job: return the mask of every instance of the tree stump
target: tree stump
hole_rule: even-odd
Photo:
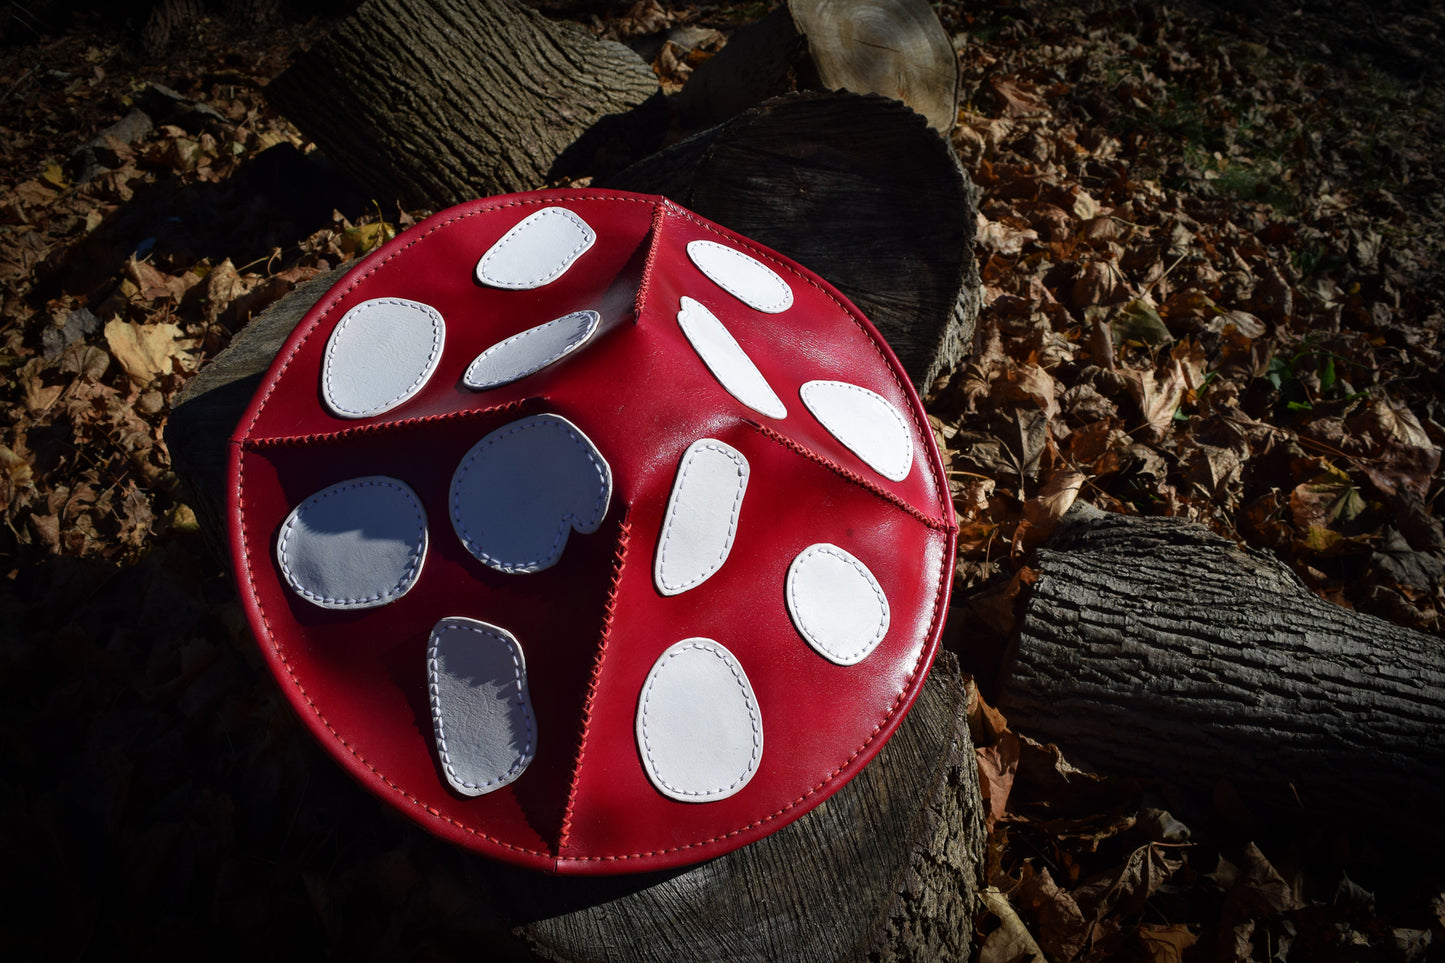
[[[606,180],[609,187],[664,195],[695,212],[785,254],[826,278],[862,309],[892,347],[921,395],[938,376],[952,373],[970,347],[981,298],[981,283],[973,247],[978,191],[959,166],[951,146],[916,113],[899,102],[878,96],[813,92],[774,99],[670,147]]]
[[[511,0],[369,0],[267,86],[266,97],[343,170],[383,201],[437,209],[481,196],[539,188],[564,177],[591,173],[594,156],[618,142],[633,146],[660,136],[667,119],[657,79],[643,59],[622,44],[597,40],[577,25],[552,21]]]
[[[959,77],[956,55],[949,38],[927,0],[788,0],[763,19],[736,32],[719,54],[699,67],[676,98],[684,125],[694,129],[717,124],[771,97],[799,90],[839,90],[878,94],[904,102],[923,115],[930,125],[946,137],[957,122]]]
[[[1261,811],[1367,822],[1380,834],[1411,839],[1414,845],[1445,843],[1439,815],[1445,808],[1445,646],[1441,640],[1324,602],[1274,557],[1236,546],[1197,525],[1173,519],[1114,516],[1091,510],[1073,515],[1031,563],[1038,577],[1022,604],[1016,653],[1002,675],[1001,708],[1018,730],[1057,744],[1075,761],[1084,761],[1102,771],[1156,778],[1207,794],[1224,778]]]

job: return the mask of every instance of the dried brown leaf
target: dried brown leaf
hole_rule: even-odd
[[[978,963],[1044,963],[1046,957],[1024,922],[1003,893],[996,886],[988,886],[981,894],[981,899],[986,910],[998,920],[999,925],[987,935],[979,949]]]
[[[104,331],[111,353],[125,370],[133,383],[144,386],[161,376],[189,367],[194,362],[188,351],[196,345],[196,340],[184,337],[184,333],[175,324],[137,324],[116,319],[107,324]]]
[[[1183,924],[1162,925],[1158,924],[1142,923],[1136,932],[1136,938],[1142,950],[1143,959],[1149,963],[1182,963],[1184,951],[1198,942],[1199,937],[1193,933],[1187,925]]]

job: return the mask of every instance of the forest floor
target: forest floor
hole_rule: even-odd
[[[365,254],[424,215],[350,190],[264,100],[263,85],[327,26],[317,19],[243,31],[202,17],[142,43],[137,29],[80,12],[46,26],[10,16],[0,59],[0,623],[8,869],[23,885],[0,912],[0,940],[16,958],[113,956],[136,947],[163,958],[207,946],[228,957],[269,938],[320,956],[467,958],[508,938],[488,904],[486,868],[383,812],[322,757],[287,711],[253,646],[228,573],[172,469],[162,433],[176,393],[253,316],[301,281]],[[961,528],[957,600],[1005,580],[1077,499],[1120,513],[1180,515],[1282,558],[1323,598],[1437,636],[1445,635],[1445,552],[1440,455],[1445,443],[1445,14],[1438,5],[1127,2],[937,4],[959,54],[964,96],[953,145],[983,191],[977,244],[986,302],[971,360],[928,393],[952,462]],[[1061,800],[1017,758],[1042,751],[981,708],[979,761],[991,809],[988,910],[979,914],[979,960],[1142,960],[1423,960],[1445,948],[1445,872],[1438,853],[1372,851],[1349,831],[1324,839],[1259,827],[1225,789],[1183,822],[1165,806],[1169,788],[1097,775],[1087,810],[1059,819]],[[538,5],[645,51],[668,90],[764,5],[557,3]]]

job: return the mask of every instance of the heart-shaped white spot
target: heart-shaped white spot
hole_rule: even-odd
[[[786,408],[758,369],[720,320],[701,303],[689,297],[682,297],[677,318],[679,325],[693,348],[722,386],[742,404],[771,418],[782,419],[786,417]]]
[[[702,273],[725,290],[754,309],[766,313],[780,313],[792,306],[794,298],[791,288],[776,272],[758,260],[734,248],[711,241],[697,240],[689,243],[686,249],[689,257]]]
[[[684,802],[706,802],[726,798],[739,792],[758,770],[763,748],[763,730],[759,706],[747,676],[735,656],[721,644],[706,638],[690,638],[670,646],[657,660],[642,687],[636,720],[636,737],[644,768],[655,787],[667,797]]]
[[[590,440],[572,423],[558,415],[544,414],[521,419],[490,433],[468,451],[453,475],[450,499],[452,526],[468,550],[486,565],[504,572],[536,572],[552,566],[560,558],[570,530],[585,534],[597,531],[607,510],[612,489],[610,467]]]
[[[299,504],[285,519],[277,539],[277,557],[285,580],[294,591],[319,607],[333,609],[358,609],[384,605],[404,595],[419,578],[428,543],[426,514],[416,493],[402,481],[384,476],[367,476],[345,481],[317,492]]]
[[[481,257],[476,267],[477,281],[489,286],[517,290],[535,289],[556,280],[594,244],[597,235],[580,216],[562,207],[548,207],[529,215],[510,230]]]
[[[806,407],[830,433],[882,476],[893,481],[902,481],[910,473],[913,457],[913,444],[907,421],[898,409],[877,393],[853,384],[837,381],[809,381],[800,388],[800,395]]]
[[[322,396],[328,408],[338,416],[351,419],[376,416],[400,405],[421,390],[436,369],[443,351],[445,326],[441,314],[429,305],[401,298],[380,298],[364,301],[347,311],[329,337],[323,357]]]
[[[535,756],[537,741],[524,657],[518,640],[505,629],[461,616],[441,619],[431,631],[427,659],[429,695],[436,742],[446,778],[455,791],[468,796],[484,795],[518,779]]]
[[[804,550],[792,562],[787,573],[785,587],[786,604],[796,627],[810,645],[828,660],[840,665],[855,665],[870,655],[887,633],[890,617],[887,599],[873,574],[860,560],[838,546],[820,542]]]
[[[539,325],[492,345],[475,358],[465,373],[463,381],[467,387],[477,390],[491,389],[516,381],[542,370],[583,345],[598,329],[601,317],[596,311],[584,310]]]

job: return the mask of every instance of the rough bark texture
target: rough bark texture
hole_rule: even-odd
[[[959,167],[951,146],[916,113],[898,102],[881,97],[833,93],[808,93],[773,99],[721,125],[691,137],[609,179],[609,186],[665,195],[692,210],[801,262],[841,289],[881,331],[921,393],[940,375],[952,373],[970,347],[982,291],[973,247],[977,189]]]
[[[1367,820],[1372,828],[1422,841],[1445,842],[1439,815],[1445,808],[1445,642],[1326,602],[1309,592],[1292,572],[1268,555],[1242,549],[1191,523],[1088,513],[1077,516],[1036,556],[1037,581],[1023,608],[1016,658],[1004,674],[1001,708],[1018,730],[1056,743],[1069,755],[1110,773],[1146,775],[1207,793],[1223,777],[1240,790],[1247,802],[1273,812]]]
[[[553,22],[511,0],[370,0],[267,86],[267,97],[338,165],[385,203],[399,198],[407,204],[439,208],[480,196],[539,188],[564,177],[588,173],[596,154],[613,142],[636,142],[654,128],[659,136],[666,117],[656,77],[640,57],[621,44],[599,41],[576,25]]]
[[[927,0],[789,0],[758,22],[738,31],[719,54],[699,67],[677,99],[684,123],[696,128],[716,124],[768,98],[803,89],[840,90],[878,94],[903,101],[925,116],[932,126],[946,136],[956,125],[959,81],[956,55],[948,36]]]

